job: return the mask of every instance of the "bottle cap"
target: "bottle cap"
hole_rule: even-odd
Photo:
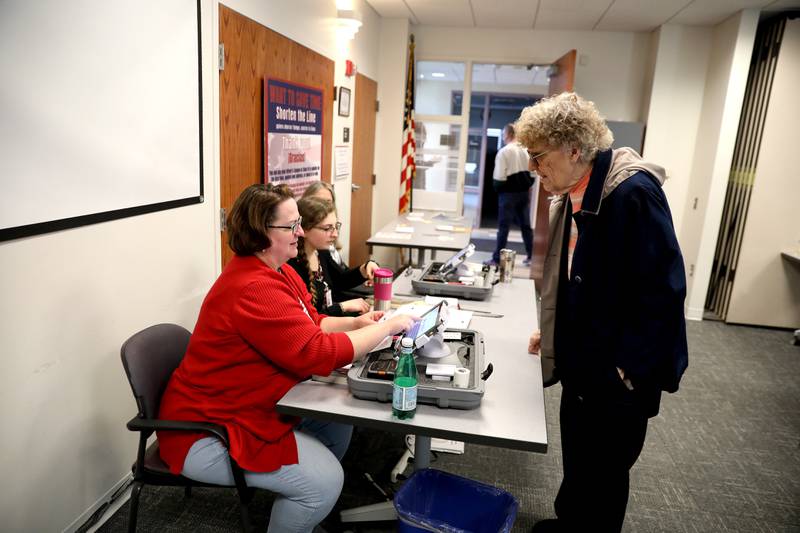
[[[409,337],[403,337],[401,341],[401,347],[406,348],[412,348],[414,345],[414,340]]]

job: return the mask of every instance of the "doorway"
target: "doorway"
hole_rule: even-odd
[[[538,101],[544,95],[523,95],[489,92],[473,92],[470,109],[467,160],[465,166],[464,214],[471,217],[476,228],[497,229],[497,195],[494,190],[492,179],[494,170],[495,157],[502,146],[502,130],[504,126],[517,120],[522,110]]]

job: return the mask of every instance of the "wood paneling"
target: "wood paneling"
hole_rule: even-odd
[[[550,193],[544,190],[539,182],[537,202],[536,219],[533,240],[533,254],[531,266],[531,278],[538,281],[542,280],[544,261],[548,246],[549,222]],[[557,68],[557,74],[550,79],[549,94],[553,95],[573,90],[576,59],[576,50],[573,49],[555,61],[553,65]]]
[[[366,242],[371,232],[374,159],[377,83],[361,74],[357,74],[355,88],[355,105],[353,143],[353,170],[352,183],[358,188],[351,193],[351,221],[349,263],[354,266],[364,263],[369,257],[369,251]]]
[[[332,137],[334,65],[333,61],[220,4],[219,9],[219,38],[225,49],[225,68],[220,73],[220,206],[228,212],[241,191],[250,185],[264,181],[264,78],[276,78],[323,90],[323,128],[321,173],[325,181],[330,181]],[[227,264],[233,254],[227,245],[227,234],[222,232],[222,264]]]

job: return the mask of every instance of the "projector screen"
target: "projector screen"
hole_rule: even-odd
[[[68,2],[4,0],[0,3],[0,120],[0,240],[7,240],[203,202],[200,30],[200,0],[72,0]]]

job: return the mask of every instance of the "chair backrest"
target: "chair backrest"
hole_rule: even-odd
[[[180,326],[173,324],[159,324],[147,328],[131,336],[121,347],[121,358],[133,393],[136,399],[140,417],[157,418],[161,397],[172,374],[183,358],[189,343],[190,332]]]

